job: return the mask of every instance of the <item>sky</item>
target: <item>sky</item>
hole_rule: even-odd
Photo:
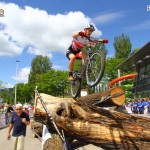
[[[70,46],[72,39],[72,35],[74,32],[83,30],[90,22],[95,26],[96,30],[91,36],[102,39],[106,39],[110,40],[106,47],[108,51],[107,57],[113,57],[115,52],[113,45],[114,41],[114,37],[119,36],[123,33],[129,37],[132,44],[132,50],[136,48],[140,48],[150,41],[150,0],[4,0],[0,0],[0,9],[4,10],[4,15],[0,17],[0,79],[5,87],[13,87],[17,83],[28,83],[28,74],[30,73],[31,63],[37,54],[38,55],[48,56],[53,65],[53,69],[67,70],[68,66],[68,60],[65,55],[66,50]],[[19,62],[15,61],[19,60]]]

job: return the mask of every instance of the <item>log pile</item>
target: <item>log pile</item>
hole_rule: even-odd
[[[125,96],[122,89],[118,87],[113,88],[103,92],[97,93],[84,97],[79,98],[75,101],[74,99],[70,98],[60,98],[49,95],[42,93],[40,94],[50,113],[54,119],[59,129],[64,131],[64,134],[68,137],[73,139],[77,139],[89,142],[90,143],[98,145],[105,149],[123,149],[127,150],[131,149],[137,149],[141,150],[142,149],[146,150],[150,149],[150,119],[148,118],[122,113],[114,111],[105,110],[101,108],[106,105],[111,106],[118,106],[123,104],[125,100]],[[47,125],[48,129],[51,133],[56,133],[50,120],[37,97],[36,96],[35,101],[34,120],[43,123]]]

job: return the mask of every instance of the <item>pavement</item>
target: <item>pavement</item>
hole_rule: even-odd
[[[25,150],[41,150],[42,145],[40,140],[36,139],[38,138],[33,138],[33,136],[29,125],[27,128],[27,134],[25,140]],[[8,127],[1,129],[0,130],[0,149],[3,150],[11,150],[12,143],[12,139],[8,140],[7,139]]]
[[[25,150],[42,150],[42,142],[37,138],[33,138],[33,134],[31,129],[30,126],[27,126],[27,134],[25,138]],[[12,139],[8,140],[7,139],[8,127],[4,127],[6,128],[0,128],[0,149],[3,150],[11,150],[12,143]],[[74,145],[73,148],[74,146],[73,150],[103,150],[99,147],[95,146],[91,144],[82,143],[78,142],[77,142],[72,145]]]

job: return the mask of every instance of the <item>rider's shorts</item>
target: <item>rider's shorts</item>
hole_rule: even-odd
[[[77,51],[74,51],[71,44],[70,46],[66,52],[66,56],[69,60],[69,55],[72,54],[76,55],[77,54],[82,50],[78,49]]]

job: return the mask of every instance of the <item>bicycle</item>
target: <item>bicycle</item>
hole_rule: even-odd
[[[71,96],[75,99],[80,95],[81,87],[82,78],[83,78],[85,74],[86,80],[86,82],[89,87],[93,87],[97,85],[99,83],[103,76],[105,68],[105,56],[103,52],[99,50],[95,50],[93,51],[91,46],[90,45],[86,53],[86,58],[84,63],[80,69],[79,68],[78,72],[74,72],[73,75],[74,80],[72,81],[71,82]],[[108,43],[108,41],[107,39],[103,40],[98,40],[94,38],[88,38],[90,42],[98,43],[100,46],[105,43]]]

